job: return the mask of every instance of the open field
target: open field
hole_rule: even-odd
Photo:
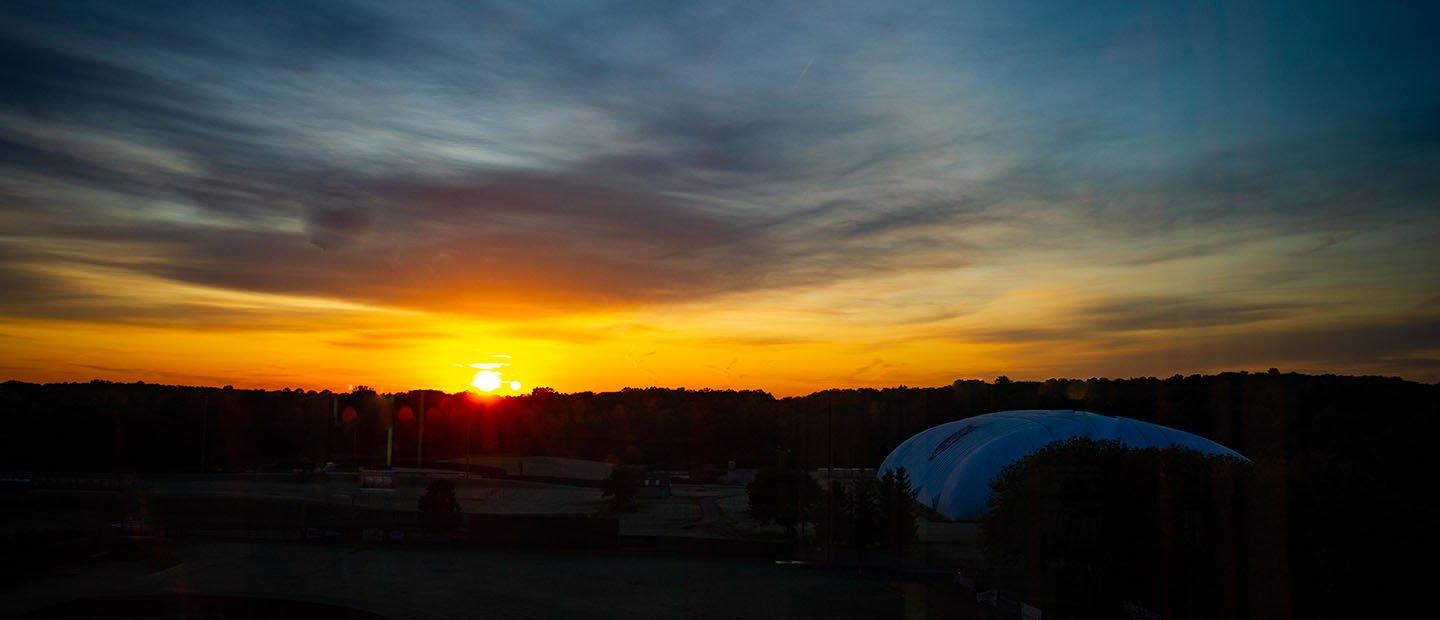
[[[427,480],[417,472],[401,470],[394,490],[361,490],[357,475],[344,473],[331,474],[323,480],[306,481],[290,474],[214,474],[199,476],[162,476],[134,479],[133,494],[142,498],[179,498],[247,501],[337,506],[404,512],[415,511]],[[636,500],[635,510],[618,513],[622,535],[774,539],[783,532],[778,526],[758,527],[744,514],[748,503],[744,486],[675,484],[669,498]],[[451,479],[456,485],[456,496],[465,514],[600,514],[608,508],[599,488],[505,479],[461,478],[454,472],[423,472]],[[10,531],[22,531],[39,526],[55,526],[59,521],[77,527],[98,527],[123,517],[124,509],[119,492],[35,489],[0,518]]]
[[[597,556],[458,552],[280,544],[206,543],[177,545],[172,551],[181,564],[153,573],[139,562],[100,562],[80,566],[61,574],[31,578],[0,586],[0,616],[8,616],[82,597],[121,594],[176,594],[260,596],[343,605],[393,618],[788,618],[862,618],[901,617],[906,606],[902,593],[879,582],[808,569],[764,563],[649,556]]]
[[[343,473],[330,475],[322,482],[306,482],[286,474],[265,475],[257,474],[143,478],[137,481],[138,487],[146,493],[162,495],[236,496],[316,502],[395,510],[415,510],[419,498],[425,491],[425,479],[401,470],[395,490],[361,490],[357,476]],[[600,509],[600,490],[593,488],[485,478],[460,479],[450,472],[444,472],[456,485],[456,496],[464,513],[592,513]]]

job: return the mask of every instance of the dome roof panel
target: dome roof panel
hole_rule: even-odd
[[[1147,422],[1080,411],[1060,410],[1018,410],[992,413],[944,423],[916,434],[896,447],[877,470],[879,475],[900,467],[907,469],[919,501],[946,518],[961,521],[974,521],[983,517],[992,482],[1005,467],[1053,442],[1078,437],[1116,441],[1135,448],[1185,447],[1207,454],[1245,458],[1232,450],[1200,436]]]

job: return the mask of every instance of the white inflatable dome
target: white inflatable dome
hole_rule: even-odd
[[[945,423],[920,432],[903,442],[890,453],[877,471],[878,476],[900,467],[905,468],[916,492],[917,500],[941,516],[956,521],[979,521],[985,514],[991,483],[1005,467],[1053,442],[1078,437],[1117,441],[1125,445],[1139,448],[1180,446],[1208,454],[1245,458],[1224,446],[1193,434],[1146,422],[1080,411],[1058,410],[1023,410],[991,413]]]

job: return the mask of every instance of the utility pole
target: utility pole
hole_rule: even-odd
[[[423,467],[423,446],[424,428],[425,406],[425,394],[422,389],[419,394],[419,405],[416,411],[417,421],[417,438],[416,467],[419,468]]]
[[[209,395],[207,391],[202,397],[202,431],[200,444],[200,469],[203,474],[206,469],[208,442],[208,399]]]
[[[390,403],[389,413],[386,417],[389,419],[386,425],[386,446],[385,467],[387,470],[392,469],[393,441],[394,419],[394,397],[393,394],[389,397],[389,405]]]
[[[469,480],[471,469],[471,426],[474,415],[474,410],[466,410],[465,415],[466,420],[465,427],[465,439],[464,443],[465,457],[465,478]]]
[[[827,448],[828,456],[827,497],[829,526],[827,530],[827,557],[830,563],[834,563],[834,533],[838,524],[834,501],[835,495],[834,485],[836,484],[833,439],[833,393],[828,391],[826,396],[827,404]]]
[[[358,440],[359,410],[364,408],[363,400],[360,408],[355,411],[356,417],[354,422],[349,423],[352,433],[352,445],[351,458],[358,468],[362,468],[360,458],[358,452]]]
[[[330,421],[325,428],[325,459],[326,463],[332,462],[334,459],[332,448],[332,434],[338,422],[338,398],[332,394],[332,416]]]

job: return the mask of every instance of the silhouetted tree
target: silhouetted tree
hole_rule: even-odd
[[[819,485],[805,471],[765,469],[758,472],[754,480],[747,485],[749,503],[748,514],[759,524],[775,523],[785,528],[787,536],[793,537],[797,534],[795,527],[805,516],[813,513],[813,503],[819,494]]]
[[[637,491],[637,487],[643,473],[636,469],[617,465],[613,467],[610,474],[602,483],[602,497],[611,499],[612,509],[623,509],[629,506]]]
[[[884,528],[883,541],[886,549],[902,553],[916,537],[916,520],[915,507],[916,495],[905,468],[901,467],[887,472],[881,477],[877,492],[879,509],[883,517]]]
[[[815,523],[816,543],[823,548],[829,548],[832,553],[834,549],[846,545],[851,529],[845,510],[850,501],[847,486],[832,481],[822,488],[817,499],[812,505],[809,520]]]
[[[418,499],[419,523],[423,530],[434,532],[449,532],[455,530],[460,520],[460,508],[456,497],[454,483],[447,479],[440,478],[429,481],[426,492]]]
[[[850,529],[849,543],[858,551],[859,557],[863,560],[865,550],[877,544],[883,535],[883,518],[875,481],[869,477],[862,477],[854,480],[851,485],[848,500],[843,509],[844,518]]]

